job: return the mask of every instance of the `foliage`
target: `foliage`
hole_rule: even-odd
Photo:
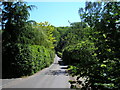
[[[92,83],[97,86],[102,86],[98,88],[110,88],[108,89],[120,88],[119,77],[120,68],[119,66],[120,58],[119,54],[120,48],[120,37],[119,39],[120,34],[119,29],[120,29],[119,24],[120,12],[118,8],[120,8],[120,3],[118,2],[107,2],[103,3],[103,9],[102,7],[102,3],[93,3],[89,2],[87,3],[86,4],[86,10],[83,14],[83,16],[81,16],[82,20],[83,20],[89,24],[95,31],[100,32],[93,35],[93,40],[97,49],[96,51],[95,49],[96,54],[96,58],[97,57],[99,61],[98,62],[97,69],[95,66],[94,70],[99,70],[99,73],[95,76],[94,74],[94,78],[91,79],[97,79],[93,82]],[[99,80],[101,79],[105,80],[103,81]],[[103,78],[98,78],[98,77],[102,77]],[[92,18],[91,19],[91,20],[88,19]],[[99,69],[102,68],[101,70]]]
[[[53,27],[55,28],[53,32],[53,37],[54,37],[56,41],[54,43],[55,47],[57,47],[57,45],[60,39],[60,33],[57,29],[57,27]]]
[[[36,45],[32,45],[24,44],[25,45],[19,44],[10,44],[9,46],[5,46],[6,50],[7,52],[3,54],[3,67],[4,69],[3,74],[3,78],[6,78],[17,77],[31,75],[46,67],[47,67],[53,62],[54,56],[54,51],[53,51],[49,49],[47,49],[43,46]],[[9,57],[6,57],[7,56]]]
[[[7,34],[9,36],[8,32],[6,30],[3,34],[4,41],[3,42],[3,49],[2,47],[3,53],[3,71],[6,71],[4,72],[3,73],[3,78],[18,77],[25,75],[29,75],[33,74],[42,69],[48,66],[52,63],[54,58],[54,53],[55,55],[53,48],[50,47],[51,42],[46,42],[48,41],[47,37],[48,37],[43,30],[36,29],[31,27],[31,25],[27,24],[29,25],[25,24],[27,25],[19,30],[21,30],[17,36],[17,38],[14,43],[12,38],[6,38]],[[18,32],[17,30],[13,32],[16,34]],[[11,65],[12,62],[15,65]],[[9,68],[6,68],[6,66],[9,66]],[[18,75],[20,76],[17,76]]]
[[[53,49],[54,47],[53,43],[56,41],[54,37],[53,38],[53,33],[54,29],[53,26],[52,26],[48,24],[47,23],[45,27],[44,24],[47,22],[43,23],[39,23],[38,25],[35,21],[36,24],[32,23],[34,24],[28,23],[23,27],[20,29],[20,32],[18,36],[17,34],[17,39],[18,37],[17,42],[17,43],[30,44],[35,45],[39,45],[47,47],[45,48],[49,48]]]
[[[28,25],[26,22],[26,26],[23,27],[18,30],[20,31],[15,30],[14,33],[14,35],[16,35],[16,39],[15,40],[15,36],[11,35],[6,30],[3,34],[3,46],[2,50],[3,56],[3,78],[9,78],[18,77],[22,76],[31,75],[44,68],[49,66],[53,61],[55,53],[54,52],[53,48],[51,48],[51,44],[54,42],[50,42],[48,38],[49,37],[43,29],[36,28],[32,27],[32,25],[28,23]],[[9,68],[5,67],[8,66],[9,66]],[[14,42],[13,40],[14,38]],[[8,36],[10,37],[7,37]]]
[[[80,30],[79,24],[73,25],[77,27],[75,28],[76,27],[71,28],[75,31],[74,32],[68,33],[64,36],[67,36],[67,40],[65,37],[63,41],[65,42],[64,48],[65,49],[61,48],[63,51],[63,59],[65,62],[73,65],[72,72],[73,75],[77,75],[78,76],[77,80],[81,77],[86,77],[85,85],[83,85],[83,89],[88,89],[90,88],[94,90],[95,89],[101,89],[99,90],[105,89],[109,89],[111,90],[120,88],[120,84],[119,80],[120,80],[119,76],[120,72],[120,54],[119,56],[120,48],[120,37],[119,39],[120,33],[119,31],[120,29],[119,23],[120,13],[119,7],[120,9],[120,3],[118,2],[103,2],[105,3],[99,2],[86,2],[85,8],[81,8],[79,11],[82,22],[86,23],[89,27],[88,31],[85,31],[85,28],[82,30]],[[75,37],[76,33],[75,32],[77,29],[81,32],[79,33],[78,31],[78,36]],[[78,39],[78,42],[76,37],[80,38],[81,39]],[[83,33],[84,30],[85,32]]]
[[[85,41],[79,41],[81,42],[73,45],[71,45],[66,47],[63,52],[63,59],[66,63],[71,65],[75,65],[79,63],[81,66],[82,67],[84,68],[85,67],[83,66],[84,64],[86,69],[86,65],[91,62],[92,63],[91,59],[92,60],[94,61],[94,58],[96,57],[92,56],[94,53],[95,48],[94,47],[94,43],[91,42],[87,40]]]
[[[35,34],[39,36],[41,32],[41,34],[44,36],[42,37],[37,37],[40,38],[41,38],[39,42],[41,42],[41,45],[43,41],[44,42],[48,45],[43,45],[49,48],[54,49],[54,47],[53,43],[56,41],[54,36],[53,35],[54,30],[55,30],[54,26],[50,25],[48,22],[44,22],[44,24],[42,21],[41,23],[37,23],[34,27],[34,28],[39,30],[36,32],[40,32],[38,35],[37,33]]]
[[[2,10],[2,15],[3,13],[2,20],[2,27],[3,25],[2,29],[3,31],[5,25],[5,30],[9,30],[10,31],[15,29],[16,28],[13,26],[17,26],[17,28],[23,26],[28,18],[30,14],[29,14],[28,10],[33,10],[31,9],[35,6],[31,5],[29,6],[24,2],[2,2],[3,9]]]
[[[2,66],[3,75],[1,76],[4,78],[9,78],[20,77],[24,75],[31,75],[44,68],[49,66],[53,61],[55,55],[54,51],[54,47],[53,42],[54,44],[55,39],[53,36],[54,27],[48,24],[47,22],[43,23],[37,23],[33,21],[27,21],[29,14],[28,9],[31,9],[31,6],[27,6],[24,2],[3,2],[3,24],[5,24],[4,32],[2,34],[3,38],[2,43],[3,47],[2,48],[3,59]]]
[[[72,22],[71,27],[68,28],[63,35],[62,34],[59,43],[58,41],[57,51],[61,52],[65,49],[64,48],[70,45],[73,45],[79,43],[79,40],[80,42],[83,37],[85,39],[86,38],[84,34],[84,33],[88,31],[89,27],[88,27],[84,30],[83,28],[85,27],[83,27],[85,24],[81,22],[77,22],[77,23],[73,23]],[[78,26],[75,25],[77,24]],[[78,25],[79,24],[81,25]]]
[[[61,50],[63,41],[62,43],[62,40],[64,39],[62,39],[64,35],[70,28],[71,27],[56,27],[53,33],[53,37],[54,36],[56,40],[55,44],[55,48],[56,54],[60,57],[62,57],[62,51]]]
[[[120,3],[118,2],[86,2],[85,8],[80,8],[79,12],[81,19],[82,23],[72,23],[70,28],[67,32],[62,35],[60,40],[58,44],[58,48],[59,52],[62,52],[62,57],[63,61],[67,64],[72,65],[70,70],[72,75],[74,75],[78,76],[77,80],[78,82],[80,77],[85,77],[86,79],[82,88],[83,89],[88,89],[90,88],[94,90],[95,89],[118,89],[120,88],[120,84],[119,80],[120,80],[119,76],[120,72],[120,54],[119,56],[120,48],[120,31],[119,33],[120,28],[119,24],[120,22],[119,17],[120,19],[120,12],[119,7],[120,9]]]

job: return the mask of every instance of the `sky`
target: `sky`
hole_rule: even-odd
[[[70,26],[70,22],[69,24],[68,19],[71,23],[76,22],[80,22],[80,18],[78,12],[79,8],[84,7],[84,2],[28,2],[28,5],[34,5],[38,8],[34,8],[31,12],[30,10],[30,16],[29,20],[35,20],[37,22],[41,22],[48,21],[49,23],[50,24],[57,27],[62,26]]]

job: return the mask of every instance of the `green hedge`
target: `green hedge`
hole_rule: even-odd
[[[90,61],[91,63],[91,60],[94,60],[94,55],[93,57],[94,51],[95,49],[93,44],[95,43],[89,42],[87,39],[86,41],[82,41],[79,43],[74,45],[70,45],[66,47],[63,51],[63,56],[62,57],[63,61],[67,64],[71,64],[69,65],[73,64],[77,64],[81,62],[81,63],[85,62],[83,63]]]
[[[49,49],[47,49],[43,46],[35,45],[22,44],[24,45],[20,44],[10,44],[8,45],[3,47],[3,78],[19,77],[24,76],[31,75],[44,68],[49,66],[53,61],[55,55],[53,50]],[[5,52],[4,50],[5,47]]]

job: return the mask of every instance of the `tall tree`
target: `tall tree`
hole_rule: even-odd
[[[30,13],[29,15],[29,10],[30,10],[35,6],[31,5],[29,6],[24,2],[2,2],[3,7],[2,12],[2,28],[4,31],[8,31],[4,33],[3,36],[3,42],[4,40],[4,39],[15,42],[19,33],[20,29],[25,26],[26,22],[29,17]],[[9,39],[12,38],[11,40]]]
[[[27,22],[26,22],[29,16],[29,14],[28,10],[31,10],[32,8],[32,6],[28,6],[25,2],[19,2],[15,1],[17,2],[2,2],[2,24],[3,28],[2,39],[2,47],[3,45],[2,50],[3,58],[2,65],[3,77],[8,75],[8,77],[11,72],[13,75],[14,71],[11,69],[14,69],[14,67],[13,63],[15,63],[15,57],[18,51],[15,51],[19,49],[16,49],[15,45],[18,41],[20,33],[23,33],[23,31],[27,31],[30,27],[28,29],[28,25]]]
[[[8,25],[10,27],[11,25],[11,27],[15,25],[20,26],[24,25],[24,24],[28,18],[30,14],[29,14],[28,10],[31,10],[33,6],[32,5],[30,6],[26,6],[28,5],[24,2],[2,2],[3,8],[2,13],[3,15],[2,20],[4,24],[5,22],[5,30],[7,30]]]
[[[120,48],[120,13],[120,2],[112,2],[106,1],[108,2],[86,2],[85,8],[82,8],[79,10],[80,16],[83,22],[86,22],[89,26],[93,28],[94,32],[92,35],[93,38],[91,39],[94,41],[96,49],[96,51],[95,51],[97,55],[98,61],[98,68],[95,68],[95,70],[98,70],[98,73],[95,75],[99,77],[94,77],[92,81],[97,82],[99,86],[100,85],[110,88],[120,88],[120,84],[118,81],[120,80],[119,76],[120,72],[120,64],[119,66],[120,60],[120,54],[119,56]],[[106,85],[102,83],[106,83],[108,85]],[[103,81],[104,80],[106,81]]]

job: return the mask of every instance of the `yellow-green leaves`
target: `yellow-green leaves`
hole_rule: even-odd
[[[37,23],[35,27],[34,25],[35,31],[36,29],[39,33],[40,32],[42,33],[37,36],[41,39],[40,40],[41,44],[46,47],[49,48],[53,49],[54,47],[53,43],[56,41],[55,38],[54,36],[53,38],[53,30],[54,32],[55,28],[47,22],[39,22],[41,23]]]
[[[105,64],[101,64],[101,67],[106,67],[106,65]]]
[[[107,49],[108,52],[111,52],[111,49]]]
[[[103,37],[106,38],[106,36],[107,35],[103,34]]]

